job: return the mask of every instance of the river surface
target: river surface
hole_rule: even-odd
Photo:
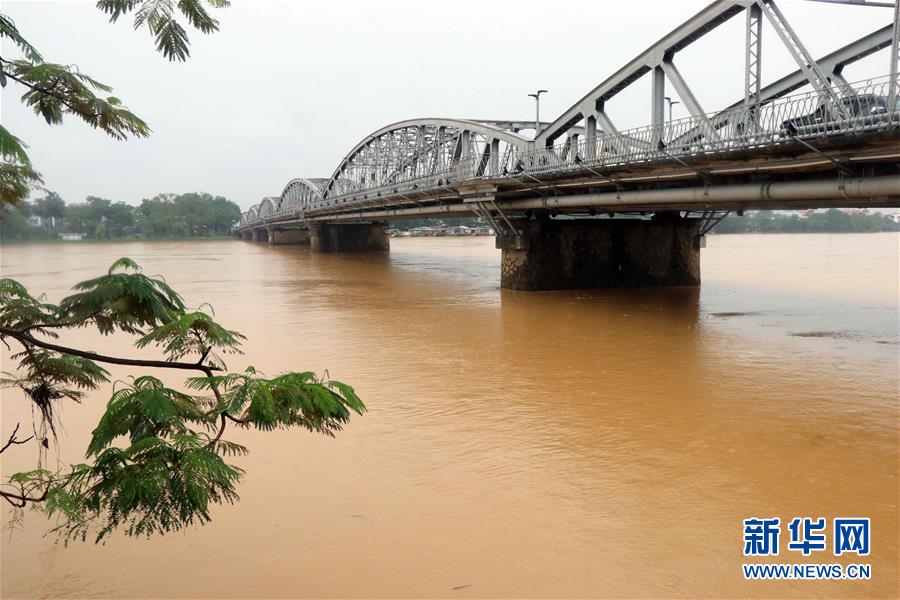
[[[226,436],[250,446],[251,455],[235,462],[247,470],[239,504],[216,508],[213,524],[150,540],[114,537],[105,546],[77,543],[66,548],[43,535],[51,525],[36,513],[2,536],[2,597],[699,597],[898,597],[898,507],[900,460],[898,449],[898,234],[836,235],[713,235],[702,255],[702,288],[515,293],[499,289],[499,255],[491,239],[393,239],[390,255],[313,255],[306,248],[227,241],[3,246],[1,272],[58,301],[73,283],[101,274],[116,257],[129,256],[182,292],[191,306],[210,301],[220,322],[247,335],[245,355],[228,358],[233,371],[251,364],[271,375],[288,370],[322,370],[354,386],[370,408],[333,439],[298,431],[230,432]],[[872,518],[872,556],[871,581],[745,582],[742,573],[743,518],[779,516],[784,524],[779,558],[763,562],[855,562],[826,552],[807,558],[787,548],[787,522],[795,517]],[[109,393],[108,386],[77,404],[62,405],[61,463],[79,461]],[[18,391],[3,390],[1,434],[5,437],[18,420],[31,425],[31,410]],[[3,454],[3,475],[34,466],[36,450],[22,445]],[[98,341],[79,331],[69,341],[128,355],[145,355],[119,340]],[[114,378],[125,378],[131,371],[111,367]]]

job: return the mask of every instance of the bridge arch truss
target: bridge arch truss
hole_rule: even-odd
[[[342,160],[324,189],[324,206],[330,206],[343,200],[371,192],[377,196],[380,187],[388,190],[399,184],[410,184],[414,187],[441,189],[464,177],[494,175],[512,170],[522,154],[528,150],[531,140],[517,133],[483,122],[455,119],[428,118],[403,121],[381,128],[362,140]]]
[[[321,201],[323,196],[323,189],[328,180],[320,178],[313,179],[299,178],[295,178],[288,183],[284,188],[279,199],[279,210],[283,212],[291,212],[304,211],[313,205]]]

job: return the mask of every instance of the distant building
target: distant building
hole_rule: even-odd
[[[28,216],[27,222],[33,227],[42,229],[47,233],[52,235],[57,233],[59,223],[55,217],[44,217],[37,215]]]
[[[469,227],[461,225],[459,226],[443,226],[417,227],[410,230],[411,237],[456,237],[460,236],[493,235],[493,230],[488,227]]]

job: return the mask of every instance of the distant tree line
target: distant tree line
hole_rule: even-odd
[[[816,212],[805,216],[777,213],[770,211],[761,211],[748,213],[741,217],[733,214],[724,219],[713,231],[719,233],[812,233],[839,232],[856,233],[894,231],[900,231],[900,223],[894,221],[887,215],[880,213],[857,212],[850,214],[837,209],[830,209],[823,212]]]
[[[184,238],[228,235],[242,214],[238,205],[226,198],[205,193],[163,194],[144,200],[137,206],[88,195],[84,202],[67,204],[58,194],[50,192],[46,197],[0,208],[0,241],[52,239],[64,234],[80,234],[86,239],[105,240],[127,238]]]

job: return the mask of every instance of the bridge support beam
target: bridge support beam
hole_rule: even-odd
[[[281,229],[267,228],[268,238],[268,243],[272,245],[301,244],[310,244],[310,235],[308,230],[302,229]]]
[[[699,221],[676,218],[649,220],[624,219],[558,220],[547,219],[521,222],[521,235],[498,237],[497,244],[501,251],[501,288],[532,291],[545,290],[625,287],[674,286],[691,286],[700,284]]]
[[[310,225],[310,239],[312,252],[328,253],[337,252],[388,252],[390,247],[389,237],[386,232],[386,225],[382,221],[372,223],[353,223],[343,224],[315,223]]]
[[[242,240],[248,240],[248,241],[253,239],[253,236],[252,231],[248,230],[244,230],[240,232],[240,236]]]
[[[252,235],[251,239],[255,242],[259,242],[268,241],[268,231],[264,228],[257,228],[250,231]]]

